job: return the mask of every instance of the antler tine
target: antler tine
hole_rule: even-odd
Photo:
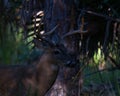
[[[52,47],[56,45],[50,40],[51,39],[44,37],[50,35],[56,30],[56,28],[60,25],[56,25],[52,30],[46,33],[40,34],[36,36],[38,37],[34,38],[33,42],[37,42],[36,41],[36,38],[40,40],[37,40],[37,41],[41,42],[45,42],[51,46]]]
[[[88,33],[88,30],[83,31],[79,30],[73,30],[75,31],[71,31],[64,35],[63,38],[64,38],[71,35],[78,34],[84,34]]]
[[[55,45],[50,39],[45,37],[46,36],[48,36],[55,32],[56,28],[58,28],[59,25],[56,25],[51,31],[44,33],[38,36],[38,37],[41,41],[42,42],[43,41],[47,43],[51,46],[55,46]]]
[[[47,36],[55,32],[55,31],[59,25],[56,25],[53,29],[48,32],[47,32],[41,35],[46,36]]]

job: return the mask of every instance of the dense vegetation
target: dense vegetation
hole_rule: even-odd
[[[84,81],[83,85],[82,94],[88,94],[84,96],[88,96],[89,93],[90,95],[91,96],[120,96],[120,77],[119,79],[120,71],[120,64],[119,66],[120,58],[120,10],[119,6],[120,4],[119,0],[74,0],[75,10],[74,11],[73,17],[77,18],[79,24],[83,20],[78,20],[79,18],[79,14],[86,14],[82,17],[88,17],[92,15],[94,19],[91,20],[97,20],[97,23],[101,23],[101,27],[105,29],[104,32],[98,33],[94,35],[93,35],[92,39],[88,45],[89,48],[86,48],[86,43],[88,39],[86,39],[90,36],[87,36],[83,39],[80,38],[80,42],[84,43],[83,46],[80,46],[82,55],[81,53],[80,56],[80,60],[79,64],[83,73],[83,77]],[[42,31],[46,30],[44,27],[43,21],[37,22],[36,23],[34,19],[39,18],[43,18],[41,19],[45,18],[41,16],[40,17],[36,17],[34,16],[37,12],[46,10],[45,9],[44,0],[1,0],[0,3],[0,64],[21,64],[25,63],[29,60],[31,56],[30,54],[34,54],[34,45],[32,41],[34,37],[40,36],[39,35],[39,33],[35,34],[36,30]],[[106,26],[109,21],[114,25],[115,23],[117,27],[113,26],[108,27],[109,32],[105,31],[107,30]],[[75,25],[75,29],[77,29],[79,25]],[[36,27],[38,22],[40,27]],[[93,15],[98,16],[97,18],[93,16]],[[102,22],[100,21],[104,19],[106,19]],[[89,51],[89,54],[87,54],[87,51]],[[90,11],[92,13],[89,13],[89,9]],[[103,22],[104,22],[106,23],[104,25]],[[77,75],[74,77],[77,78]],[[112,31],[116,31],[115,33]],[[94,34],[94,31],[93,33],[90,34]],[[55,40],[57,40],[56,37]],[[81,12],[84,11],[83,13]]]

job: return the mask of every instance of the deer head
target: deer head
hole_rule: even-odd
[[[76,62],[74,58],[73,57],[67,49],[65,45],[64,39],[67,37],[67,33],[65,37],[65,35],[60,37],[56,31],[55,31],[59,25],[56,26],[50,31],[40,35],[33,39],[35,40],[33,41],[36,47],[40,49],[41,50],[45,51],[46,52],[51,52],[54,57],[55,55],[55,59],[56,58],[60,61],[64,62],[64,66],[70,66],[75,64]],[[48,37],[52,37],[52,39],[50,38]],[[72,33],[71,35],[73,35]]]
[[[25,96],[29,94],[31,96],[35,96],[33,95],[37,94],[37,96],[44,96],[49,89],[51,88],[55,81],[57,77],[59,69],[59,67],[65,65],[65,66],[71,64],[72,62],[72,58],[68,53],[66,49],[62,43],[56,43],[51,41],[47,38],[45,36],[47,35],[43,34],[45,35],[40,36],[40,38],[34,38],[34,43],[36,46],[38,48],[43,51],[43,54],[39,57],[38,57],[37,61],[33,62],[30,63],[32,64],[26,65],[18,65],[12,66],[14,65],[8,66],[0,66],[0,95],[5,96]]]

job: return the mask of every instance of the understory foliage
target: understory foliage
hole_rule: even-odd
[[[21,7],[21,0],[13,1],[5,0],[1,0],[0,3],[0,64],[19,64],[24,62],[25,64],[26,58],[27,60],[30,52],[29,47],[25,44],[25,40],[23,40],[23,29],[20,25],[19,19],[19,15],[18,13]]]
[[[120,96],[120,77],[119,79],[120,73],[120,40],[120,11],[119,4],[120,6],[119,0],[74,0],[74,2],[76,9],[76,14],[74,14],[76,18],[76,22],[80,23],[82,21],[79,17],[83,11],[84,16],[83,17],[91,16],[92,15],[94,19],[92,20],[98,20],[97,23],[101,22],[101,18],[103,20],[101,27],[105,29],[104,31],[94,35],[91,35],[89,43],[85,43],[89,41],[89,36],[85,36],[84,38],[80,38],[80,52],[83,54],[80,54],[80,66],[84,66],[82,70],[83,70],[84,76],[83,75],[84,82],[82,91],[83,96]],[[41,16],[35,16],[39,11],[43,11],[44,13],[44,0],[0,0],[0,64],[14,64],[25,63],[30,57],[29,55],[31,54],[33,50],[31,49],[34,49],[33,38],[39,36],[38,30],[41,32],[45,31],[44,30],[43,15]],[[112,25],[117,24],[115,28],[115,26],[109,26],[107,31],[106,25],[110,22],[109,21],[113,23],[114,24]],[[35,19],[39,19],[42,21],[35,22]],[[80,27],[76,23],[76,29]],[[96,19],[93,15],[100,17]],[[86,13],[84,12],[89,12],[87,11],[91,11],[91,13]],[[117,33],[112,32],[115,30],[116,32]],[[114,30],[110,31],[111,29],[115,29]],[[105,23],[104,25],[103,23],[104,21]]]

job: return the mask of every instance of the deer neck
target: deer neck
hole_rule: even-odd
[[[51,60],[50,56],[48,59],[48,57],[44,57],[42,56],[37,66],[37,70],[36,68],[37,72],[37,76],[38,74],[37,79],[39,83],[37,85],[38,88],[36,89],[40,90],[40,94],[39,92],[40,96],[44,96],[44,95],[51,87],[54,83],[57,77],[59,71],[59,67],[56,63],[58,62],[52,61],[54,59]]]

